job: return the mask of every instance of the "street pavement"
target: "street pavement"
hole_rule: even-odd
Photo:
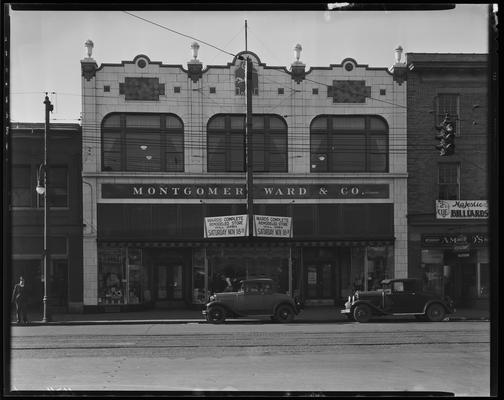
[[[8,387],[21,396],[27,391],[76,392],[101,391],[162,391],[179,392],[180,396],[215,392],[282,391],[298,396],[299,391],[311,391],[316,396],[328,391],[380,391],[409,392],[409,397],[424,391],[451,393],[458,396],[488,396],[490,384],[490,327],[488,321],[466,321],[431,323],[413,321],[380,321],[364,324],[352,322],[328,323],[300,323],[280,324],[268,322],[233,321],[219,325],[198,323],[110,325],[101,324],[61,325],[54,324],[12,328]]]
[[[192,322],[206,322],[200,310],[194,309],[151,309],[142,311],[128,312],[79,313],[55,313],[49,315],[48,322],[43,323],[41,313],[29,313],[28,318],[31,325],[46,324],[124,324],[147,323],[169,323]],[[340,313],[340,309],[334,306],[307,306],[295,319],[295,323],[331,323],[348,321],[346,316]],[[447,316],[445,320],[452,321],[488,321],[490,318],[489,310],[475,308],[467,309],[457,309],[456,313]],[[413,316],[389,317],[384,316],[375,318],[376,320],[399,319],[413,319]]]

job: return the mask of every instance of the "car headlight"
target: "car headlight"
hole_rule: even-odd
[[[209,301],[215,301],[216,297],[215,295],[211,295],[209,298]]]

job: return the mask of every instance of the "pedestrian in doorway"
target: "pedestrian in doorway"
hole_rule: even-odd
[[[26,290],[24,278],[20,276],[19,281],[15,286],[13,291],[12,298],[12,302],[14,302],[16,307],[16,315],[18,324],[24,324],[28,323],[26,311]]]

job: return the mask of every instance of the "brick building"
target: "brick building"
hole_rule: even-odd
[[[488,127],[488,56],[484,54],[456,54],[408,53],[407,60],[409,69],[407,78],[408,90],[407,98],[408,114],[408,186],[409,276],[424,277],[432,288],[453,298],[458,307],[484,305],[488,299],[490,266],[489,261],[488,210],[488,151],[487,147]],[[455,126],[455,154],[442,157],[435,147],[436,126],[442,122],[447,112]]]
[[[79,124],[58,124],[50,124],[47,148],[48,170],[48,245],[48,302],[49,310],[74,311],[82,310],[82,228],[81,129]],[[28,295],[28,305],[31,310],[42,310],[43,301],[43,256],[44,224],[43,197],[36,193],[37,180],[44,157],[44,123],[11,123],[10,128],[9,157],[7,161],[9,182],[4,183],[8,186],[9,215],[7,240],[11,258],[11,288],[21,275],[25,278]]]
[[[300,58],[301,46],[296,46],[296,59],[290,67],[267,66],[251,51],[238,53],[227,65],[205,66],[198,60],[198,44],[193,43],[193,59],[185,66],[164,64],[141,54],[129,61],[98,65],[92,57],[93,42],[87,41],[88,55],[81,61],[83,105],[82,184],[84,228],[83,239],[83,272],[84,308],[100,310],[120,310],[146,306],[165,307],[184,307],[201,305],[212,291],[222,289],[224,278],[273,277],[283,291],[301,295],[309,303],[337,303],[357,288],[371,288],[380,278],[407,277],[406,83],[402,85],[405,63],[393,69],[368,67],[346,57],[340,64],[306,69]],[[252,110],[254,214],[292,218],[292,237],[238,237],[210,239],[204,236],[204,218],[246,214],[245,133],[245,59],[252,61]]]

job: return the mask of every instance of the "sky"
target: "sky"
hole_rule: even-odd
[[[81,79],[80,60],[86,56],[85,41],[90,39],[94,42],[93,57],[98,65],[131,60],[140,53],[165,64],[186,64],[192,58],[190,45],[194,40],[171,31],[176,31],[196,39],[200,45],[198,59],[205,65],[224,65],[232,61],[232,55],[245,50],[245,19],[247,23],[247,48],[258,56],[261,62],[269,66],[289,66],[295,60],[293,48],[298,43],[302,45],[301,61],[309,68],[338,64],[348,56],[360,63],[374,67],[390,67],[394,62],[394,49],[400,44],[406,53],[488,53],[488,4],[457,4],[454,10],[432,11],[163,11],[128,11],[136,15],[172,30],[165,29],[120,11],[32,11],[10,10],[10,116],[12,122],[44,122],[44,98],[47,91],[54,106],[50,122],[78,123],[81,111]],[[204,45],[203,41],[223,50]]]

